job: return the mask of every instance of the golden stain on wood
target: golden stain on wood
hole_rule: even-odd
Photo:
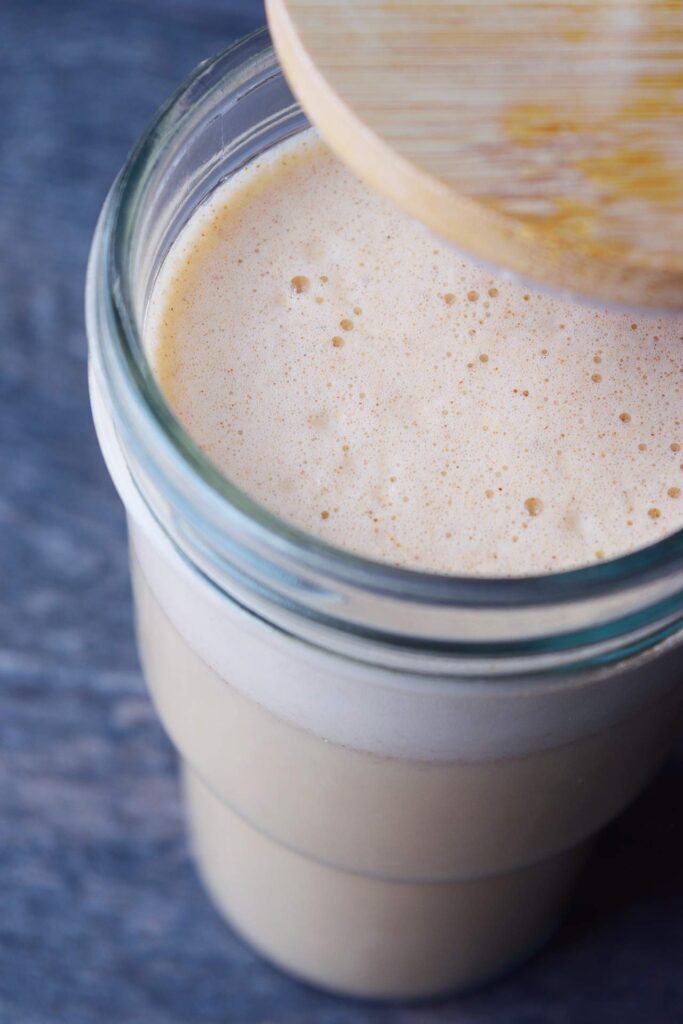
[[[608,204],[620,199],[635,199],[668,208],[681,202],[683,198],[683,181],[678,167],[655,149],[625,147],[604,155],[577,161],[576,166],[588,180],[593,182],[600,188],[599,204]]]
[[[507,139],[516,146],[529,147],[545,146],[562,133],[573,134],[585,130],[585,126],[574,118],[546,104],[526,103],[515,105],[504,109],[500,118],[501,127]]]

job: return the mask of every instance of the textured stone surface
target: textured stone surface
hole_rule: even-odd
[[[192,869],[182,828],[173,756],[145,696],[133,647],[123,517],[98,453],[87,406],[82,295],[87,248],[100,203],[115,171],[152,112],[195,63],[263,21],[261,3],[229,0],[0,0],[0,740],[0,1024],[487,1024],[668,1024],[683,1020],[683,760],[680,749],[653,787],[605,837],[581,885],[575,910],[554,943],[517,974],[483,993],[421,1007],[375,1007],[328,997],[296,984],[262,962],[225,928],[205,898]]]

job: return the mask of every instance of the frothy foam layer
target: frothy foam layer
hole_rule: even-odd
[[[309,132],[278,148],[222,185],[190,220],[165,261],[150,306],[146,335],[160,381],[178,418],[215,465],[247,493],[284,518],[334,544],[371,558],[421,570],[499,576],[546,573],[614,557],[658,540],[683,525],[683,321],[600,311],[523,289],[466,260],[362,185]]]

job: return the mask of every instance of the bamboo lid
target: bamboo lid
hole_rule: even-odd
[[[632,305],[683,308],[683,4],[678,0],[434,0],[266,0],[270,28],[285,74],[306,112],[338,155],[373,187],[476,257],[549,285],[592,297]]]

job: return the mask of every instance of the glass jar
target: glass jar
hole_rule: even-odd
[[[524,579],[455,578],[394,568],[335,549],[276,518],[218,473],[175,419],[150,369],[141,335],[146,308],[159,267],[182,226],[218,183],[275,144],[309,126],[280,71],[264,30],[201,65],[157,116],[112,187],[98,224],[88,272],[87,305],[93,414],[103,454],[127,511],[139,645],[146,678],[156,707],[182,758],[186,802],[196,859],[209,892],[238,930],[275,962],[307,980],[347,993],[378,997],[417,997],[478,983],[529,955],[553,930],[591,837],[635,796],[657,768],[672,738],[681,697],[679,640],[683,610],[683,534],[676,534],[642,551],[580,570]]]

